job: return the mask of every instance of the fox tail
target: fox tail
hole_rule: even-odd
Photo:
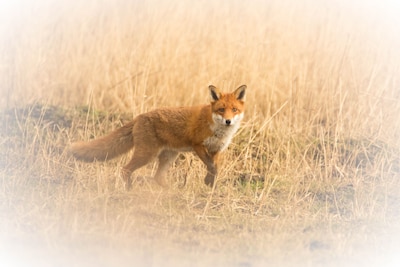
[[[105,136],[88,142],[78,142],[74,143],[70,146],[69,150],[74,157],[78,159],[83,161],[90,162],[95,160],[102,161],[108,160],[116,157],[127,152],[134,147],[134,140],[133,136],[132,131],[135,121],[129,123]]]

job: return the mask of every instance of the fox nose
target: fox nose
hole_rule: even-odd
[[[225,121],[226,125],[230,125],[231,124],[231,120],[227,120]]]

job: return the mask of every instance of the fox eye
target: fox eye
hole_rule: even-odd
[[[232,108],[232,110],[235,114],[238,110],[237,108]]]
[[[225,108],[220,108],[219,107],[218,112],[223,113],[225,110]]]

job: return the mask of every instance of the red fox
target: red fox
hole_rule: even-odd
[[[127,124],[105,136],[88,142],[77,142],[72,144],[70,148],[71,153],[79,160],[88,161],[98,160],[103,161],[110,159],[127,152],[134,147],[133,157],[130,161],[122,170],[122,175],[126,189],[130,188],[132,183],[131,174],[137,169],[147,164],[154,159],[158,157],[159,164],[154,178],[159,185],[166,187],[167,183],[164,176],[169,166],[175,159],[179,152],[194,151],[207,167],[207,173],[204,181],[208,186],[213,186],[217,173],[219,156],[228,146],[233,136],[238,129],[244,114],[244,105],[246,85],[241,86],[231,93],[223,93],[214,86],[210,84],[209,89],[211,100],[211,104],[191,107],[161,108],[139,115]]]

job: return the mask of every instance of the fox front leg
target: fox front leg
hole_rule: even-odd
[[[221,157],[221,153],[218,152],[210,156],[210,162],[207,166],[207,174],[204,180],[205,184],[211,187],[213,187],[215,180],[216,177],[218,173],[218,169],[219,163]]]
[[[195,147],[195,151],[199,157],[207,167],[207,174],[204,180],[205,184],[212,187],[214,184],[218,171],[218,165],[219,155],[221,155],[217,152],[218,153],[209,154],[207,150],[204,146],[198,146],[200,147]]]
[[[207,174],[204,180],[205,184],[211,187],[213,187],[214,183],[217,173],[217,170],[215,167],[211,169],[209,168],[207,168]]]

